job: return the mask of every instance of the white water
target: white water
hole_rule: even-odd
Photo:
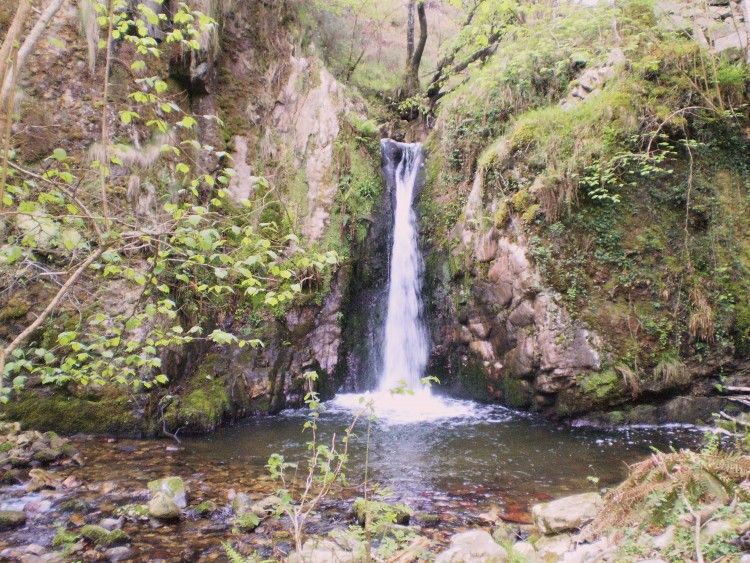
[[[371,404],[377,416],[388,422],[397,423],[420,422],[452,417],[471,417],[476,407],[468,401],[448,400],[432,395],[429,385],[423,383],[429,350],[427,334],[422,313],[422,259],[418,244],[417,217],[413,207],[416,190],[424,160],[421,144],[400,143],[400,160],[395,167],[393,241],[390,257],[387,309],[383,342],[383,366],[377,391],[363,394],[339,394],[333,401],[335,405],[349,409],[359,409],[364,404]],[[394,141],[384,140],[380,142],[385,152],[385,145]],[[395,163],[386,162],[387,171]]]
[[[417,220],[413,207],[416,184],[423,161],[421,144],[403,144],[402,157],[395,170],[395,201],[393,239],[390,260],[387,311],[384,333],[383,369],[379,383],[379,391],[388,392],[400,386],[415,391],[425,390],[421,381],[426,367],[428,352],[427,336],[422,317],[422,259],[418,246]]]

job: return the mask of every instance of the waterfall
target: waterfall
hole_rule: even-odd
[[[386,178],[393,177],[389,185],[394,206],[393,228],[389,267],[387,310],[384,327],[382,372],[379,379],[379,389],[386,392],[403,385],[412,390],[421,389],[428,353],[428,343],[422,312],[422,283],[423,265],[418,243],[417,219],[414,209],[414,202],[424,160],[421,144],[398,143],[384,138],[381,142]]]
[[[386,209],[392,209],[392,224],[388,270],[387,299],[385,306],[385,319],[382,323],[382,338],[373,342],[373,355],[379,358],[379,365],[372,367],[378,375],[378,390],[361,394],[353,393],[338,394],[330,404],[334,408],[361,411],[364,404],[372,405],[379,422],[395,424],[410,424],[449,418],[471,419],[476,413],[475,405],[471,402],[445,398],[432,394],[429,387],[422,384],[421,380],[425,373],[429,351],[428,340],[423,314],[422,299],[423,264],[418,242],[417,217],[413,206],[420,186],[425,157],[420,143],[401,143],[388,139],[382,139],[381,144],[383,159],[382,167],[387,189]],[[405,392],[393,394],[392,390],[405,388]]]

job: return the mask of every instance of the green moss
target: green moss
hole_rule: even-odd
[[[129,542],[130,538],[128,534],[122,530],[118,529],[111,531],[97,525],[85,525],[80,530],[80,536],[88,540],[101,547],[107,547],[124,544]]]
[[[43,394],[27,391],[5,405],[5,411],[8,419],[21,422],[25,427],[43,430],[52,430],[66,434],[81,432],[88,433],[106,433],[122,435],[150,435],[150,422],[135,414],[133,405],[127,397],[104,398],[96,401],[67,396],[57,393]]]
[[[0,453],[4,453],[10,450],[14,447],[14,444],[10,442],[4,442],[0,444]]]
[[[6,304],[4,307],[0,308],[0,322],[10,320],[22,318],[31,310],[31,303],[19,296],[13,296]]]
[[[59,528],[56,533],[53,539],[52,544],[53,547],[66,547],[76,542],[80,536],[78,534],[68,531],[63,528]]]
[[[223,380],[213,376],[214,367],[219,358],[210,356],[205,359],[197,373],[187,383],[187,389],[183,395],[170,404],[165,413],[165,421],[170,428],[184,427],[186,431],[204,432],[213,430],[221,423],[225,415],[229,412],[231,405]]]
[[[584,392],[599,399],[605,399],[620,392],[620,378],[614,370],[610,369],[599,372],[592,372],[585,375],[579,383]]]
[[[515,408],[526,408],[532,405],[532,393],[530,387],[527,382],[509,377],[504,377],[501,382],[503,401],[506,405]]]
[[[207,500],[200,503],[194,507],[194,511],[201,516],[207,516],[215,512],[218,508],[217,504],[211,500]]]
[[[236,517],[233,522],[234,527],[237,531],[244,532],[251,532],[255,530],[260,524],[261,520],[257,515],[251,512],[248,512]]]

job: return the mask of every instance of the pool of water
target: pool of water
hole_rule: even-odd
[[[416,397],[406,396],[397,400],[398,410],[388,409],[371,420],[366,413],[357,423],[350,446],[349,481],[361,484],[367,454],[370,480],[391,489],[394,496],[423,510],[430,510],[433,503],[443,504],[464,499],[486,505],[492,503],[524,511],[530,503],[573,491],[592,490],[617,483],[624,477],[627,465],[643,458],[654,448],[664,449],[695,446],[701,440],[702,432],[690,427],[658,427],[609,430],[569,427],[495,405],[482,405],[466,401],[441,400],[444,416],[437,415]],[[291,462],[304,461],[309,434],[301,431],[307,415],[306,411],[289,411],[276,416],[249,420],[236,426],[220,430],[209,437],[188,440],[184,444],[187,455],[261,469],[272,453],[279,453]],[[320,442],[329,444],[334,433],[340,437],[358,410],[356,396],[344,396],[327,405],[318,422]]]
[[[393,499],[407,502],[417,513],[414,522],[437,544],[445,543],[451,532],[464,526],[489,525],[487,517],[527,523],[530,504],[557,496],[614,485],[625,476],[626,465],[647,456],[651,448],[696,447],[703,436],[698,429],[686,427],[661,427],[608,430],[568,427],[500,407],[462,401],[420,402],[418,397],[403,397],[380,404],[380,415],[372,421],[366,415],[357,423],[349,450],[348,486],[335,491],[310,521],[308,531],[318,533],[353,523],[349,510],[352,498],[361,494],[367,455],[370,483],[389,488]],[[178,524],[126,522],[135,557],[168,560],[220,560],[226,557],[221,546],[226,540],[267,557],[282,558],[290,549],[287,522],[269,519],[251,535],[232,532],[231,497],[239,490],[259,499],[274,492],[278,485],[269,479],[265,467],[270,454],[280,453],[290,462],[305,462],[309,435],[301,430],[309,412],[291,411],[272,416],[250,419],[205,437],[184,439],[180,445],[171,440],[116,440],[92,436],[73,437],[86,463],[82,468],[72,464],[50,468],[60,480],[73,476],[78,483],[73,487],[27,494],[22,485],[0,486],[0,508],[24,508],[28,518],[26,526],[0,535],[0,549],[37,543],[49,547],[58,527],[74,528],[112,515],[118,506],[148,501],[147,481],[169,475],[181,475],[189,489],[189,505],[212,499],[220,510],[204,519],[189,510]],[[361,397],[344,396],[327,405],[318,422],[320,441],[329,443],[334,434],[340,437],[360,407]],[[79,504],[74,510],[62,508],[73,499]]]

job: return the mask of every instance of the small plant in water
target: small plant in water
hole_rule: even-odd
[[[309,387],[304,400],[310,411],[308,419],[303,426],[303,431],[310,432],[310,440],[306,443],[309,454],[304,471],[304,482],[298,485],[297,480],[300,468],[298,464],[286,461],[282,455],[275,453],[271,455],[266,466],[272,478],[280,482],[281,486],[277,493],[281,501],[277,511],[286,515],[290,521],[296,549],[301,552],[304,526],[307,519],[330,492],[335,483],[346,483],[346,472],[349,444],[355,427],[366,411],[365,407],[354,414],[353,418],[341,437],[332,436],[330,444],[321,443],[318,434],[318,421],[323,409],[319,394],[313,389],[318,377],[317,373],[311,371],[304,374]],[[291,481],[287,478],[291,470],[293,474]]]

